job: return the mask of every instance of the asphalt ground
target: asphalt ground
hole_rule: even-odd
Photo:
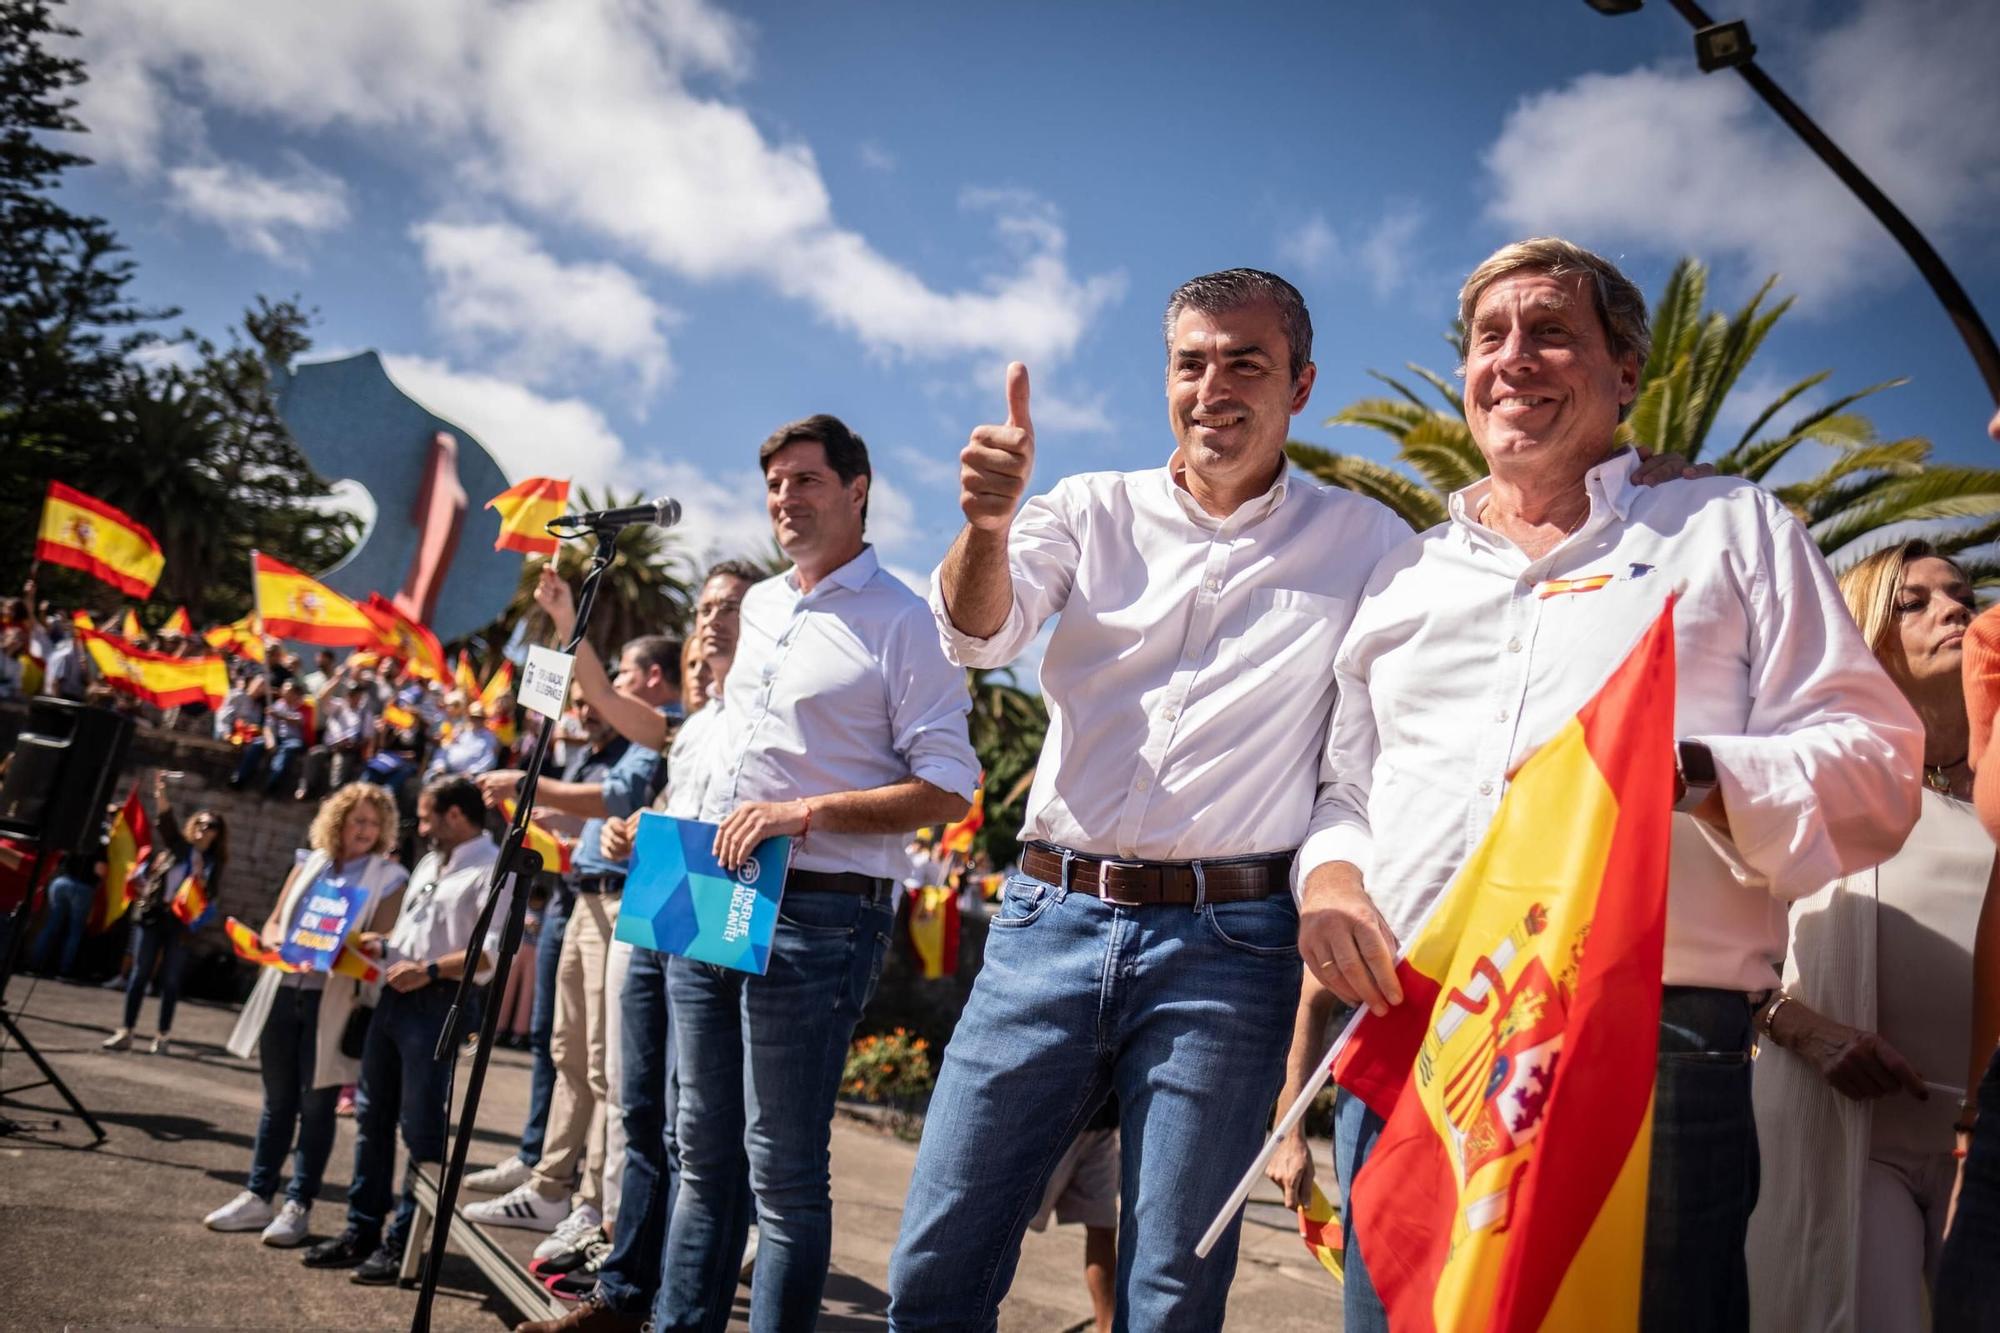
[[[98,1045],[118,1019],[120,993],[21,976],[8,990],[9,1011],[110,1135],[98,1145],[51,1087],[0,1096],[0,1111],[23,1131],[0,1137],[0,1330],[179,1328],[388,1330],[407,1327],[415,1298],[410,1291],[352,1285],[345,1273],[305,1270],[294,1253],[262,1247],[254,1234],[210,1233],[199,1219],[242,1188],[262,1098],[257,1068],[222,1050],[236,1017],[234,1009],[183,1000],[171,1055],[147,1052],[157,1002],[147,1001],[133,1050],[107,1054]],[[887,1268],[916,1145],[843,1115],[833,1133],[834,1257],[820,1329],[885,1330]],[[1250,1204],[1227,1328],[1258,1332],[1339,1328],[1338,1289],[1307,1253],[1273,1190],[1264,1186]],[[1056,1226],[1025,1239],[1019,1274],[1000,1318],[1002,1333],[1038,1333],[1087,1327],[1090,1311],[1082,1280],[1083,1233],[1078,1227]],[[512,1151],[526,1109],[527,1055],[503,1049],[493,1059],[472,1153],[473,1165],[489,1165]],[[432,1327],[440,1331],[509,1329],[518,1318],[467,1259],[453,1253],[443,1269]],[[340,1230],[352,1161],[353,1121],[343,1118],[313,1223],[315,1239]],[[14,1088],[39,1076],[10,1041],[0,1057],[0,1088]],[[747,1287],[740,1292],[734,1327],[745,1327]]]

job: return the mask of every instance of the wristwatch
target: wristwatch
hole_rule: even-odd
[[[437,982],[440,978],[440,970],[437,962],[433,961],[426,964],[425,971],[427,977],[432,983]]]
[[[1695,741],[1681,741],[1677,743],[1676,766],[1676,783],[1679,793],[1673,807],[1676,812],[1692,812],[1706,801],[1719,783],[1712,753],[1705,744]]]

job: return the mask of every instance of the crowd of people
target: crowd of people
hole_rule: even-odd
[[[1678,588],[1675,798],[1639,1323],[1650,1329],[1974,1329],[2000,1322],[2000,756],[2000,609],[1977,619],[1965,569],[1918,541],[1893,543],[1835,576],[1798,520],[1767,490],[1620,443],[1650,342],[1643,296],[1607,259],[1548,237],[1501,248],[1461,291],[1466,418],[1491,474],[1452,496],[1448,522],[1416,535],[1376,502],[1292,476],[1282,447],[1315,382],[1310,314],[1283,278],[1239,268],[1186,282],[1165,308],[1170,456],[1161,468],[1068,476],[1030,497],[1036,443],[1026,367],[1008,369],[1005,422],[978,427],[960,456],[964,527],[922,595],[886,574],[864,536],[872,469],[863,440],[830,415],[782,425],[757,451],[785,574],[725,561],[706,572],[689,638],[638,637],[610,664],[580,647],[560,768],[535,799],[576,853],[538,912],[529,1007],[534,1096],[515,1152],[467,1177],[474,1222],[544,1232],[534,1271],[575,1307],[532,1331],[721,1328],[754,1224],[751,1327],[772,1332],[814,1327],[831,1257],[830,1129],[845,1053],[878,981],[911,831],[962,817],[978,786],[964,669],[1008,663],[1054,619],[1041,671],[1051,727],[970,1001],[944,1055],[889,1271],[893,1329],[992,1328],[1031,1224],[1084,1222],[1102,1326],[1220,1328],[1236,1262],[1239,1221],[1204,1260],[1195,1245],[1258,1150],[1275,1106],[1305,1084],[1342,1009],[1398,1007],[1397,952],[1479,842],[1520,762],[1579,709]],[[443,1159],[448,1066],[431,1058],[456,978],[489,974],[498,935],[472,939],[499,816],[523,781],[465,697],[332,661],[233,693],[215,725],[247,729],[239,782],[306,796],[334,784],[262,931],[279,940],[316,892],[359,886],[358,945],[384,970],[379,998],[340,974],[264,975],[237,1034],[260,1058],[266,1096],[245,1188],[207,1223],[300,1245],[332,1144],[329,1091],[358,1076],[359,1130],[344,1228],[305,1252],[305,1264],[393,1282],[415,1205],[394,1187],[395,1138],[419,1164]],[[776,834],[795,843],[767,973],[758,976],[618,941],[615,928],[642,811],[713,821],[726,868]],[[1370,1270],[1396,1257],[1345,1208],[1344,1328],[1389,1327]],[[146,884],[222,872],[225,830],[197,813],[164,846]],[[1335,1174],[1344,1202],[1384,1123],[1345,1090],[1335,1099]],[[1294,1135],[1269,1166],[1289,1204],[1311,1193],[1313,1159]],[[387,851],[399,788],[429,849],[406,875]],[[572,589],[545,570],[534,595],[565,642],[576,621]],[[389,704],[425,719],[425,738],[383,732]]]

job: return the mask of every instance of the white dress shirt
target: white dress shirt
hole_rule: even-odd
[[[718,696],[708,700],[700,710],[685,719],[668,751],[668,783],[660,795],[659,808],[670,817],[699,820],[707,786],[714,768],[713,760],[718,748],[715,742],[721,729],[722,698]]]
[[[484,831],[445,855],[433,850],[420,860],[405,888],[398,918],[388,937],[386,963],[404,960],[427,963],[466,949],[471,943],[491,865],[497,859],[498,846]],[[485,982],[493,972],[508,904],[503,897],[482,945],[482,954],[475,981]]]
[[[1686,589],[1675,610],[1677,673],[1675,736],[1707,744],[1715,761],[1732,837],[1689,815],[1674,816],[1664,980],[1754,992],[1774,985],[1786,945],[1786,903],[1895,854],[1917,818],[1923,728],[1866,647],[1811,536],[1771,494],[1726,476],[1643,488],[1630,479],[1638,460],[1622,451],[1587,474],[1590,514],[1575,533],[1538,561],[1478,521],[1490,482],[1480,482],[1452,496],[1450,520],[1394,549],[1377,568],[1335,665],[1339,693],[1311,835],[1300,855],[1300,875],[1336,859],[1360,866],[1370,893],[1402,944],[1487,831],[1513,765],[1567,722],[1626,655],[1678,584]],[[1563,591],[1560,582],[1607,577],[1600,587]]]
[[[717,822],[740,804],[877,788],[914,776],[971,801],[980,772],[968,738],[969,693],[963,673],[945,661],[922,600],[879,566],[873,548],[866,546],[858,557],[821,579],[809,594],[799,592],[795,570],[757,583],[744,595],[738,651],[726,684],[727,709],[721,714],[720,765],[703,798],[703,819]],[[894,879],[903,872],[905,834],[838,833],[814,829],[792,851],[795,868]]]
[[[1051,723],[1029,798],[1023,836],[1106,858],[1183,860],[1293,851],[1305,836],[1333,694],[1332,658],[1376,558],[1411,533],[1388,509],[1366,498],[1287,475],[1225,519],[1206,513],[1166,467],[1130,473],[1095,473],[1068,477],[1021,507],[1008,538],[1014,600],[1003,628],[983,641],[960,633],[945,610],[940,574],[933,577],[931,605],[948,656],[960,664],[995,668],[1015,658],[1051,616],[1060,614],[1039,673]]]

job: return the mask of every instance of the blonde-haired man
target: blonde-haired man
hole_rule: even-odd
[[[1465,417],[1492,475],[1452,496],[1448,521],[1389,552],[1376,568],[1335,663],[1337,698],[1310,835],[1301,851],[1301,955],[1335,996],[1383,1012],[1403,1000],[1393,976],[1394,955],[1491,822],[1513,767],[1589,697],[1658,611],[1669,587],[1686,585],[1676,612],[1681,791],[1674,822],[1641,1324],[1647,1328],[1743,1329],[1748,1321],[1743,1241],[1759,1178],[1749,1085],[1752,1016],[1779,976],[1788,901],[1895,853],[1917,817],[1922,727],[1859,637],[1809,533],[1771,494],[1738,478],[1702,478],[1649,489],[1634,482],[1638,456],[1615,442],[1616,427],[1634,400],[1649,344],[1643,296],[1611,263],[1566,241],[1543,237],[1504,247],[1474,270],[1462,293]],[[1355,1333],[1387,1326],[1367,1271],[1369,1236],[1349,1236],[1345,1328]],[[1336,1111],[1336,1167],[1346,1190],[1381,1126],[1360,1102],[1343,1095]]]

